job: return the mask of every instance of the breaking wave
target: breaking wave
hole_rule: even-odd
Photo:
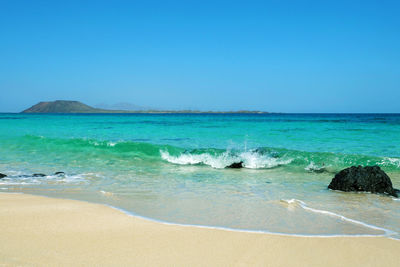
[[[282,148],[261,147],[247,150],[235,149],[207,148],[195,148],[180,147],[167,144],[152,143],[136,140],[102,140],[79,138],[52,138],[39,136],[28,135],[5,140],[2,146],[3,150],[9,152],[20,152],[26,155],[39,153],[43,156],[56,157],[61,154],[69,155],[73,158],[105,158],[109,160],[123,160],[128,163],[138,161],[157,162],[161,161],[174,164],[185,165],[206,165],[214,168],[221,169],[236,163],[240,163],[242,167],[250,169],[266,169],[278,167],[291,168],[295,171],[304,171],[316,173],[325,172],[336,172],[353,165],[377,165],[383,167],[385,171],[400,172],[400,157],[385,157],[357,154],[346,154],[327,152],[313,152],[294,150]]]
[[[161,157],[165,160],[171,163],[183,165],[194,165],[201,164],[208,165],[214,168],[225,168],[235,163],[239,163],[245,168],[253,169],[272,168],[282,165],[288,164],[294,159],[287,159],[275,158],[268,155],[264,155],[256,151],[252,151],[236,153],[226,151],[221,154],[211,154],[209,153],[193,154],[186,152],[181,154],[177,156],[173,156],[168,153],[168,151],[160,151]]]

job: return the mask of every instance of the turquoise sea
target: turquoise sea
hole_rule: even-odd
[[[301,235],[384,235],[400,239],[400,201],[392,197],[365,193],[347,193],[329,190],[327,186],[337,171],[353,165],[379,165],[391,178],[395,188],[400,188],[400,114],[6,114],[0,115],[0,172],[9,176],[0,180],[0,192],[19,192],[102,203],[116,207],[130,213],[160,221],[173,223]],[[243,169],[225,169],[229,164],[243,161]],[[47,176],[33,177],[33,173],[43,173]],[[60,170],[66,174],[53,175]]]

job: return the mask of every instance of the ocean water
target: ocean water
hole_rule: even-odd
[[[400,239],[400,201],[392,197],[365,193],[350,193],[328,190],[327,185],[339,170],[354,165],[379,165],[391,178],[395,188],[400,188],[400,114],[84,114],[0,114],[0,172],[9,176],[0,180],[0,192],[19,192],[89,201],[111,205],[133,214],[165,222],[287,234],[328,236],[337,235],[384,235]],[[224,167],[236,162],[243,162],[244,169],[228,169]],[[44,177],[33,177],[32,173],[44,173]],[[66,175],[53,175],[60,170]]]

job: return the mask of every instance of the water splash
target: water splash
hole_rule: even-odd
[[[164,151],[160,150],[161,158],[171,163],[183,165],[193,165],[202,164],[210,166],[218,169],[225,168],[235,163],[242,163],[244,168],[255,169],[273,168],[281,165],[285,165],[291,163],[293,159],[283,159],[269,156],[271,155],[262,154],[256,151],[252,151],[235,153],[230,151],[226,151],[221,154],[212,154],[205,152],[206,153],[195,154],[188,152],[183,153],[177,156],[170,155],[169,151]]]

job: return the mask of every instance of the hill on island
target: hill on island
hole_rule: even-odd
[[[137,110],[133,111],[123,110],[116,110],[95,108],[77,101],[58,100],[54,101],[46,102],[41,102],[21,112],[22,113],[267,113],[269,112],[253,111],[229,111],[225,112],[205,111],[181,110],[177,111],[169,110]]]
[[[105,110],[99,109],[89,106],[78,101],[56,100],[58,101],[45,102],[41,102],[21,112],[24,113],[99,113],[108,112]]]

